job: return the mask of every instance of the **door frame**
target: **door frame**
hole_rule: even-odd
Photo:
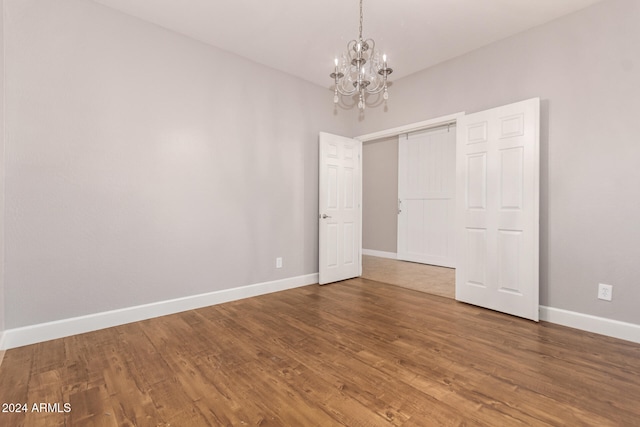
[[[456,123],[458,119],[464,116],[465,112],[456,113],[436,118],[414,123],[408,124],[401,126],[384,130],[355,137],[354,139],[358,139],[364,143],[370,141],[390,137],[396,136],[407,133],[424,130],[435,127]]]
[[[391,128],[376,132],[354,137],[354,139],[360,140],[363,143],[370,141],[397,136],[417,131],[425,130],[450,124],[456,124],[460,118],[465,116],[465,111],[443,116],[435,118]],[[362,255],[362,231],[360,234],[360,252]],[[363,210],[360,210],[361,218]],[[364,157],[364,149],[362,155],[361,157]],[[361,158],[361,165],[363,161]],[[397,254],[397,247],[396,249],[396,256]]]

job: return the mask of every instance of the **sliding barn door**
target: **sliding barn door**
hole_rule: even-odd
[[[464,116],[458,122],[457,153],[457,241],[456,300],[538,321],[539,285],[539,98],[525,101]]]
[[[403,260],[447,267],[455,267],[454,251],[455,241],[455,192],[456,182],[455,170],[456,128],[452,124],[399,136],[398,209],[398,259]]]
[[[320,147],[319,152],[319,283],[324,284],[361,276],[361,235],[362,229],[361,206],[361,159],[362,145],[361,141],[321,132],[319,138]]]

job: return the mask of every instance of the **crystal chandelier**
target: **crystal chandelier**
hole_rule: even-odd
[[[387,66],[387,57],[383,54],[381,60],[379,52],[375,50],[375,43],[373,39],[362,39],[363,13],[363,1],[360,0],[359,36],[357,40],[351,40],[347,45],[347,50],[342,55],[340,59],[336,58],[334,72],[329,75],[335,81],[334,98],[334,103],[338,103],[340,99],[339,95],[350,98],[357,94],[358,98],[358,108],[363,111],[367,103],[365,95],[383,93],[383,100],[388,100],[387,77],[393,70]]]

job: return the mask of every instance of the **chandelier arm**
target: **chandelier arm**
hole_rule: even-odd
[[[383,92],[386,86],[384,83],[383,85],[373,88],[375,89],[369,90],[367,87],[366,92],[368,94],[377,94]]]
[[[337,86],[336,86],[338,93],[344,96],[351,96],[358,92],[359,92],[354,86],[354,89],[352,90],[347,90],[343,88],[341,84]]]
[[[351,56],[351,52],[356,50],[354,48],[354,47],[358,42],[358,40],[352,39],[347,44],[347,52],[349,59]]]
[[[365,40],[365,43],[368,44],[369,48],[371,52],[372,55],[375,50],[375,41],[372,39],[370,38]]]

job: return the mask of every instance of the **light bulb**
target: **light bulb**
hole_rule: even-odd
[[[385,62],[387,62],[387,58],[386,54],[383,54],[383,62],[387,63]]]
[[[333,99],[333,100],[336,105],[339,101],[338,95],[336,94]]]
[[[336,57],[334,61],[336,68],[338,65],[338,58]]]
[[[383,98],[384,100],[388,100],[388,92],[385,90],[383,94]]]
[[[359,101],[358,106],[359,109],[363,109],[363,102],[361,101]]]

